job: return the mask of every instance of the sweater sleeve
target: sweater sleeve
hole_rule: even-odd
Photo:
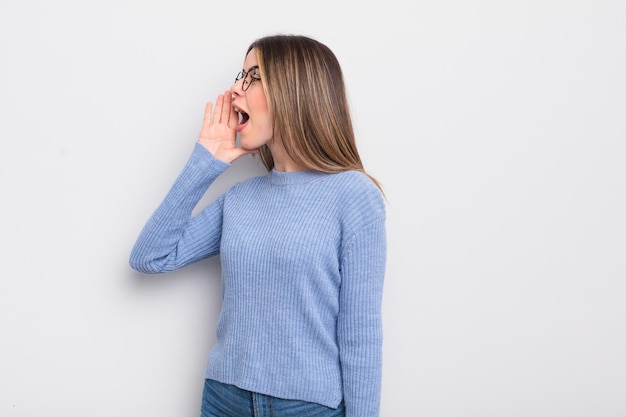
[[[338,339],[343,382],[343,392],[346,409],[346,417],[379,417],[382,371],[382,318],[381,314],[382,294],[386,260],[386,240],[385,221],[384,217],[375,220],[351,237],[344,249],[341,266],[342,276],[338,322]]]
[[[159,273],[173,270],[219,253],[221,233],[223,195],[192,218],[193,210],[208,188],[219,175],[231,165],[217,159],[201,145],[196,143],[192,154],[163,201],[152,215],[143,228],[131,252],[129,263],[132,268],[143,273]]]

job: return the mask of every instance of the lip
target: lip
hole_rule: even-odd
[[[248,122],[246,120],[246,122],[241,124],[237,124],[236,128],[235,128],[237,132],[241,132],[247,125]]]

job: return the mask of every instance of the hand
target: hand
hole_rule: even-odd
[[[208,102],[205,108],[203,124],[199,136],[198,142],[213,154],[213,156],[225,162],[229,163],[246,154],[251,153],[258,153],[258,150],[248,150],[236,146],[236,126],[238,122],[239,116],[232,108],[232,94],[227,90],[224,94],[220,94],[217,98],[214,112],[212,103]]]

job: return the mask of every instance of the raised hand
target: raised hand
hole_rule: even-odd
[[[247,150],[236,145],[236,127],[239,117],[232,107],[232,97],[230,92],[226,91],[225,93],[218,96],[213,111],[213,105],[210,101],[205,106],[204,118],[198,141],[202,145],[213,154],[216,158],[229,163],[246,154],[259,152],[256,150]]]

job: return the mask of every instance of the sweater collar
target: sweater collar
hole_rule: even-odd
[[[272,169],[269,174],[270,176],[270,180],[273,185],[286,185],[303,184],[311,182],[322,178],[328,174],[322,172],[309,170],[305,171],[287,172],[279,171]]]

